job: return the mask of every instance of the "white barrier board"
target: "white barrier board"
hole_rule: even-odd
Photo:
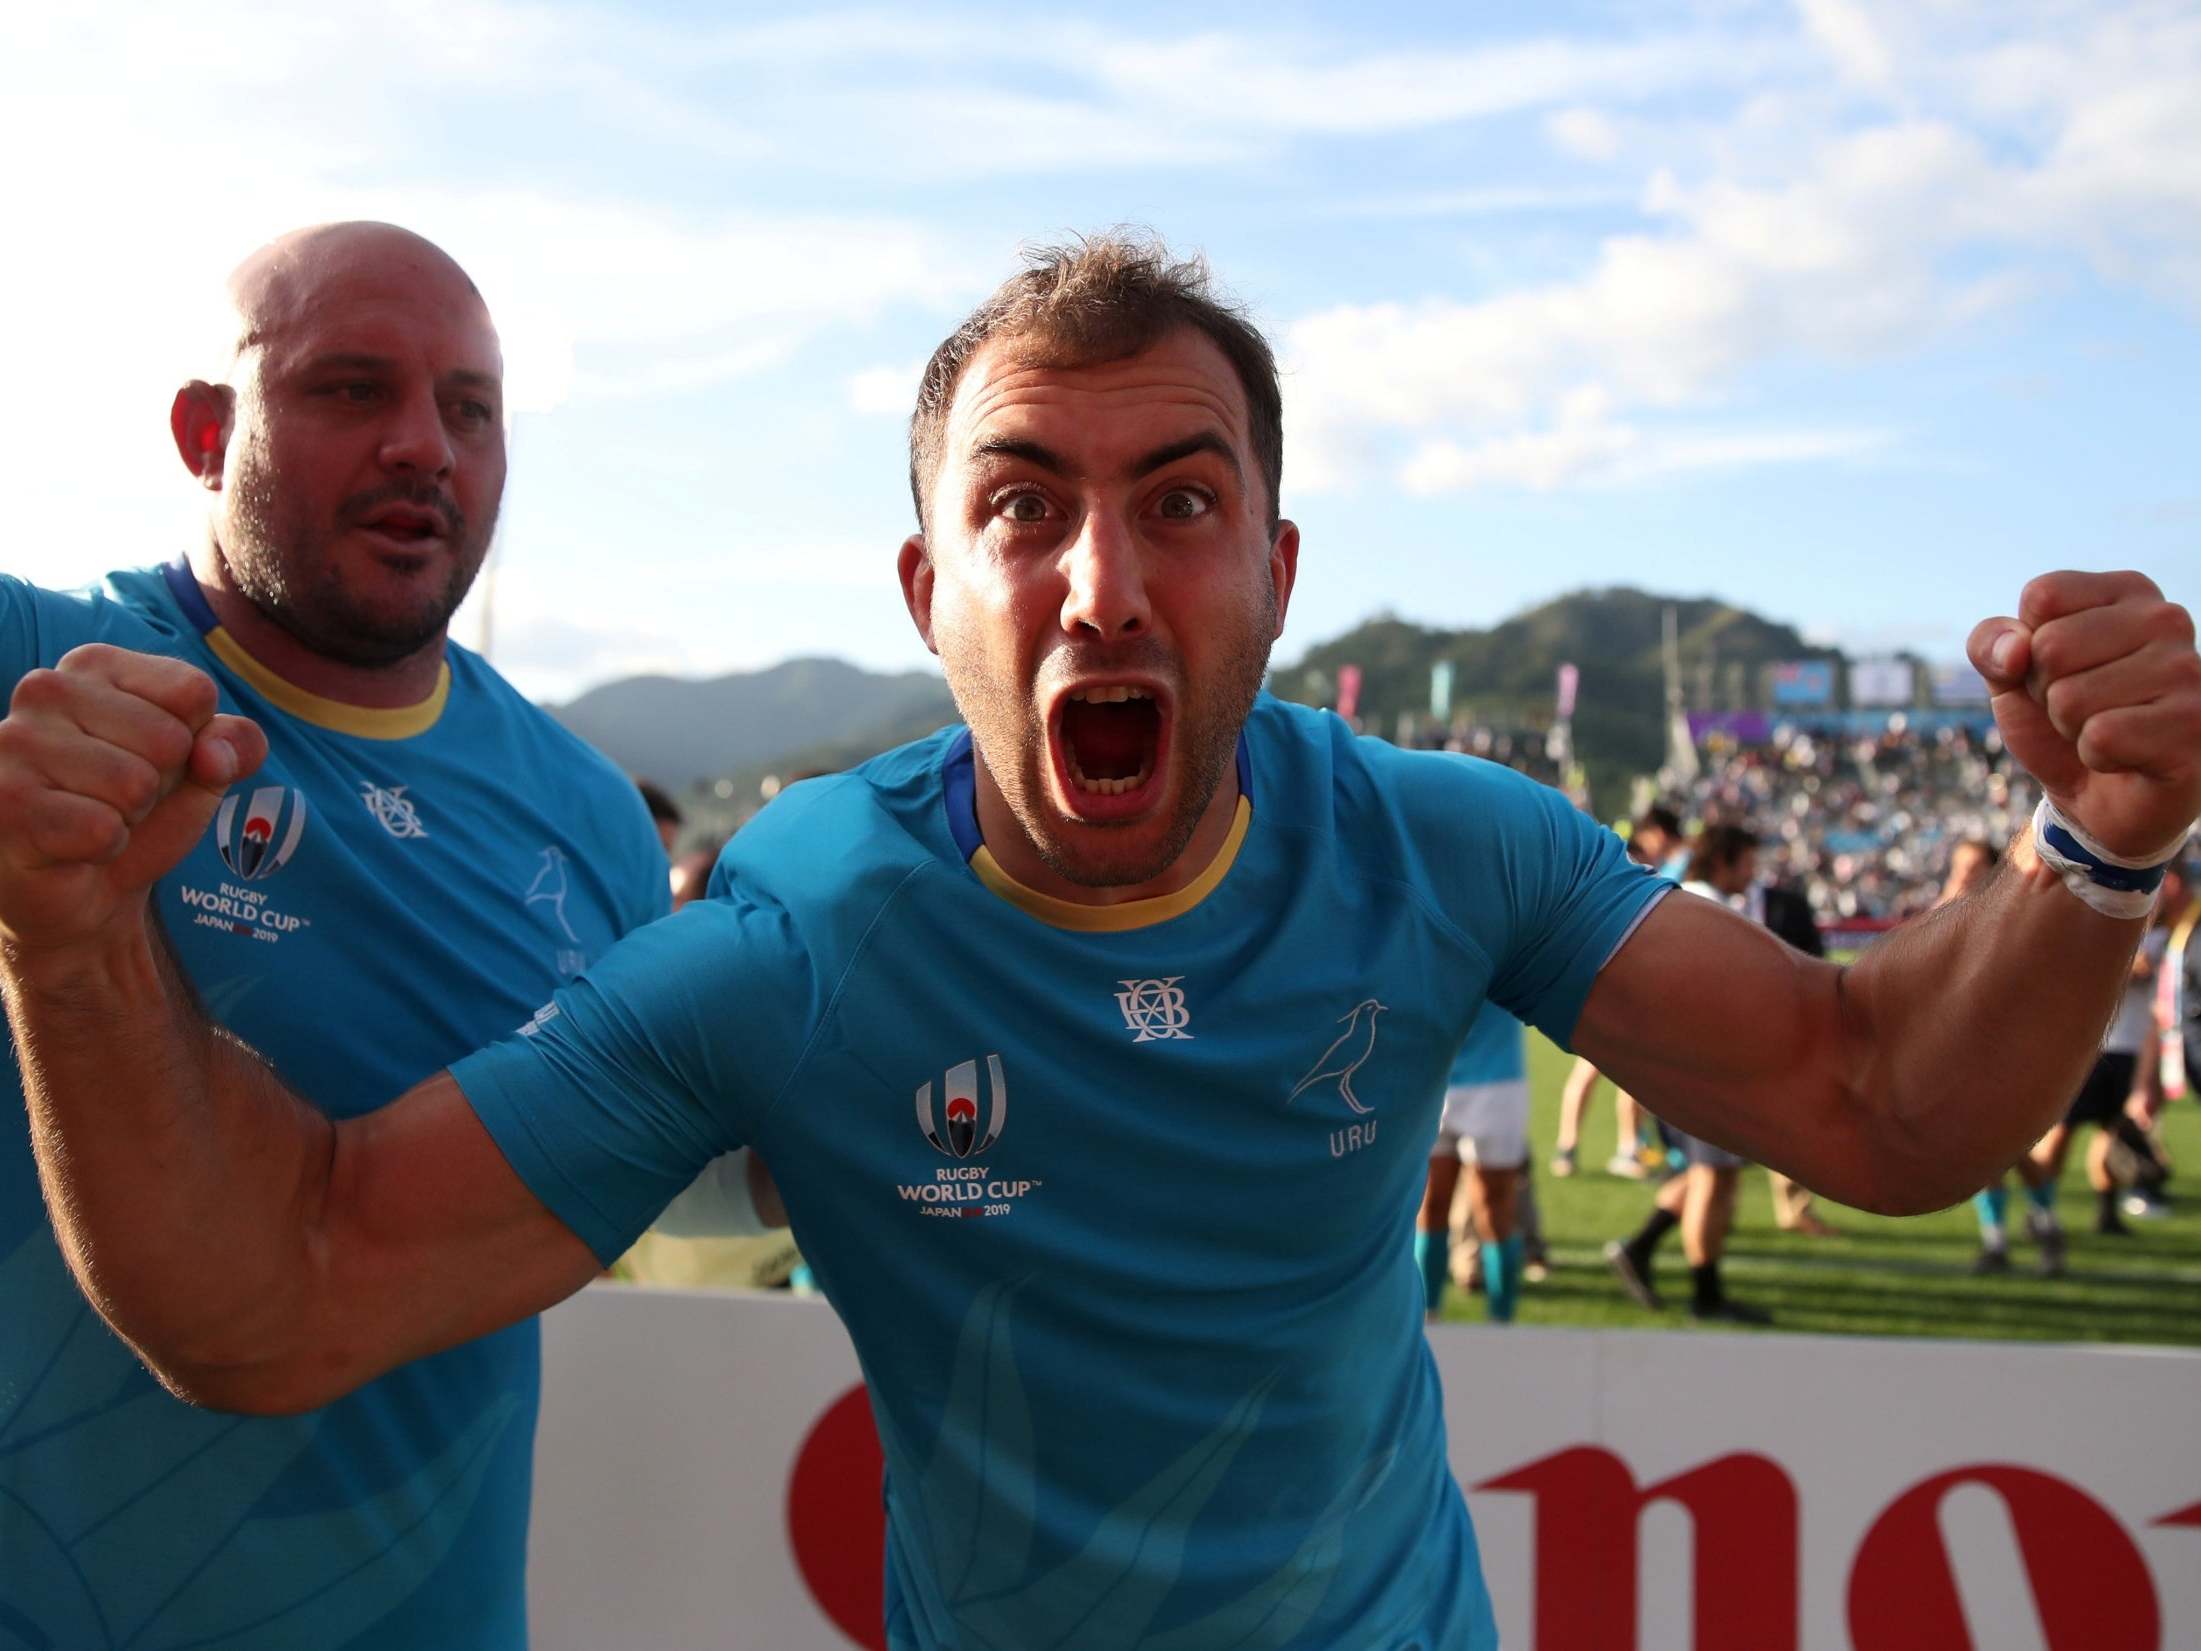
[[[2175,1651],[2201,1643],[2201,1354],[2171,1351],[1443,1326],[1431,1334],[1445,1388],[1452,1468],[1469,1495],[1505,1646],[1520,1651]],[[815,1301],[595,1286],[548,1315],[529,1589],[536,1651],[833,1651],[879,1643],[877,1459],[853,1354],[832,1311]]]

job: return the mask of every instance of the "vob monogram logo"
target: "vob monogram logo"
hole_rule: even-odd
[[[1114,994],[1127,1028],[1135,1033],[1134,1043],[1171,1039],[1190,1041],[1189,1012],[1180,977],[1123,980],[1119,983],[1124,989]]]
[[[405,795],[407,786],[380,787],[370,782],[362,782],[362,798],[373,817],[392,837],[402,840],[427,838],[427,833],[414,802]]]
[[[915,1091],[917,1120],[927,1141],[944,1154],[959,1160],[987,1151],[1002,1133],[1006,1110],[1006,1082],[1000,1055],[988,1054],[985,1061],[991,1104],[983,1134],[979,1128],[979,1099],[978,1062],[966,1060],[949,1070],[944,1080],[945,1104],[936,1114],[933,1083],[928,1082]]]

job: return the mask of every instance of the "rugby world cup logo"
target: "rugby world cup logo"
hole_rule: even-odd
[[[980,1131],[981,1100],[978,1062],[966,1060],[949,1070],[941,1087],[941,1102],[936,1111],[935,1085],[928,1081],[915,1091],[917,1121],[927,1141],[943,1154],[959,1160],[987,1151],[1002,1133],[1007,1103],[1006,1084],[1001,1057],[994,1053],[985,1057],[987,1105],[985,1128]]]
[[[264,786],[252,790],[248,797],[234,791],[223,798],[214,823],[215,842],[224,864],[241,882],[267,878],[284,866],[296,851],[304,829],[307,807],[304,793],[284,786]]]

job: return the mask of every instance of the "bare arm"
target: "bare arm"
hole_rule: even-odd
[[[1989,1183],[2029,1148],[2076,1094],[2124,986],[2141,922],[2113,922],[2081,905],[2024,850],[1984,890],[1902,927],[1847,969],[1802,956],[1759,927],[1708,900],[1665,899],[1600,975],[1577,1026],[1576,1047],[1676,1127],[1717,1141],[1848,1204],[1897,1215],[1946,1207]]]
[[[265,743],[251,724],[215,715],[212,685],[188,666],[95,648],[25,680],[0,728],[0,987],[18,1050],[43,1188],[63,1252],[94,1305],[180,1396],[224,1408],[283,1412],[321,1405],[388,1367],[516,1320],[579,1288],[597,1269],[589,1250],[524,1188],[447,1075],[433,1078],[384,1110],[337,1125],[288,1092],[255,1054],[202,1020],[147,912],[146,890],[203,832],[223,786],[261,761]]]
[[[2082,903],[2039,858],[2027,833],[1990,886],[1900,929],[1847,971],[1804,958],[1710,901],[1667,899],[1601,973],[1577,1026],[1580,1050],[1679,1127],[1721,1142],[1846,1202],[1895,1214],[1939,1208],[1970,1194],[2015,1161],[2062,1112],[2091,1062],[2132,970],[2145,918],[2114,919]],[[2167,857],[2201,805],[2201,670],[2189,617],[2138,575],[2057,574],[2028,585],[2016,620],[1988,620],[1973,632],[1972,658],[1995,688],[1994,711],[2009,747],[2065,813],[2118,855]]]

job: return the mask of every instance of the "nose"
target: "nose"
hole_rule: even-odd
[[[446,477],[454,465],[454,452],[441,407],[431,389],[424,388],[397,401],[384,434],[379,457],[385,469],[435,479]]]
[[[1064,631],[1089,633],[1104,641],[1144,634],[1152,622],[1143,564],[1143,548],[1131,528],[1106,511],[1089,511],[1062,558],[1067,587],[1061,617]]]

